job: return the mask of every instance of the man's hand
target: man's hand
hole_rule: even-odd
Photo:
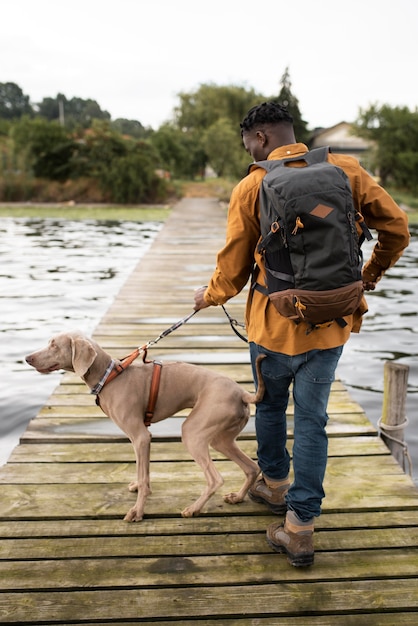
[[[376,286],[376,282],[370,281],[363,281],[363,287],[365,291],[372,291],[374,290]]]
[[[204,294],[207,288],[206,286],[203,286],[195,290],[194,297],[194,298],[195,305],[193,310],[198,311],[202,309],[211,306],[205,302],[204,298]]]

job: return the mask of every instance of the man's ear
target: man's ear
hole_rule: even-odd
[[[267,136],[265,132],[261,130],[257,130],[256,133],[256,137],[259,144],[263,147],[266,145],[267,141]]]
[[[72,362],[75,373],[80,377],[84,376],[94,361],[97,355],[96,351],[89,341],[83,337],[71,338],[72,356]]]

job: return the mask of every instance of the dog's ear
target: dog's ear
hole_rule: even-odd
[[[72,353],[72,362],[75,373],[80,377],[84,376],[94,361],[97,355],[96,351],[89,341],[83,337],[76,337],[71,339]]]

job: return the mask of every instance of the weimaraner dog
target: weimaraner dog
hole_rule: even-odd
[[[264,390],[259,356],[257,366],[258,388],[255,394],[245,391],[236,382],[225,376],[202,367],[182,362],[165,362],[162,367],[158,394],[151,423],[159,422],[183,409],[192,409],[182,426],[182,440],[194,460],[202,469],[208,484],[196,501],[182,511],[182,517],[191,517],[199,514],[202,508],[224,481],[210,456],[209,445],[237,464],[245,473],[245,481],[238,492],[225,495],[224,500],[230,504],[241,503],[260,471],[258,465],[237,446],[235,439],[245,426],[250,416],[249,403],[257,403],[263,398]],[[120,427],[133,444],[136,460],[136,480],[129,485],[129,491],[137,491],[136,503],[125,516],[126,521],[140,521],[143,517],[146,498],[151,493],[149,474],[151,434],[143,421],[150,392],[153,368],[153,362],[140,361],[132,364],[110,382],[103,387],[98,396],[102,410]],[[50,340],[48,346],[26,357],[26,362],[41,373],[48,373],[59,369],[76,372],[93,391],[114,360],[96,342],[77,331],[59,334]]]

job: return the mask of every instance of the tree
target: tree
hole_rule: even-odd
[[[237,151],[237,137],[236,130],[232,125],[230,120],[226,118],[220,118],[208,128],[203,135],[202,142],[210,164],[219,177],[229,176],[236,177],[240,177],[245,170],[242,161],[240,157],[245,155],[243,150]],[[247,163],[249,158],[246,158]]]
[[[94,119],[103,120],[110,120],[110,115],[107,111],[103,111],[95,100],[74,97],[68,100],[65,95],[59,93],[55,98],[47,97],[37,104],[38,114],[46,119],[50,121],[58,121],[68,129],[74,129],[78,127],[87,128],[91,127]]]
[[[75,156],[75,165],[77,174],[81,176],[86,176],[101,177],[112,165],[113,160],[126,155],[127,149],[127,143],[120,134],[113,130],[109,122],[105,121],[94,120],[90,129],[80,129],[77,135],[77,152]]]
[[[138,139],[145,138],[149,133],[140,122],[136,120],[131,120],[122,118],[118,118],[110,123],[112,128],[118,132],[123,135],[127,135]]]
[[[221,118],[229,119],[233,127],[237,128],[237,137],[239,137],[239,124],[249,109],[260,101],[262,97],[252,90],[248,90],[239,86],[219,86],[212,84],[202,84],[197,91],[190,93],[179,93],[180,105],[174,109],[175,124],[180,128],[186,130],[194,129],[204,131]]]
[[[411,111],[406,107],[391,107],[387,105],[379,106],[375,103],[366,110],[360,110],[355,126],[356,131],[358,135],[371,140],[375,142],[374,164],[379,174],[382,185],[385,186],[390,183],[415,193],[418,189],[418,110]]]
[[[50,123],[39,118],[33,119],[23,118],[11,127],[10,133],[15,154],[19,155],[21,163],[26,171],[30,172],[36,177],[60,181],[66,180],[72,173],[72,159],[75,148],[74,141],[58,123]]]
[[[157,149],[159,156],[159,168],[170,172],[171,176],[175,178],[188,178],[192,179],[198,176],[202,176],[206,167],[207,157],[201,145],[201,139],[197,132],[192,130],[187,131],[182,130],[172,123],[165,123],[156,131],[150,137],[150,142]]]
[[[17,84],[10,82],[5,83],[0,83],[0,118],[8,120],[20,119],[23,115],[33,116],[33,110],[29,100],[29,96],[24,95],[22,89]]]
[[[103,170],[99,181],[102,188],[114,202],[132,204],[161,201],[165,196],[165,181],[157,176],[155,165],[156,157],[148,143],[139,141],[134,145],[129,147],[124,155],[114,159],[109,169]]]
[[[184,134],[183,142],[188,138],[190,147],[193,151],[195,167],[194,176],[209,162],[215,171],[226,171],[222,161],[227,167],[228,175],[241,176],[245,169],[242,165],[244,160],[248,162],[244,155],[240,133],[240,123],[250,108],[264,99],[252,89],[248,90],[239,86],[219,86],[212,84],[202,84],[196,92],[179,94],[180,104],[174,111],[174,126]],[[210,160],[205,147],[210,147],[211,155]],[[224,128],[226,134],[224,138],[220,132],[220,128]],[[224,142],[227,143],[229,152],[227,157]],[[217,137],[217,145],[213,140],[213,136]]]
[[[293,122],[295,131],[295,135],[298,142],[308,143],[309,137],[309,133],[307,129],[307,124],[303,119],[299,107],[299,101],[294,95],[291,90],[291,82],[289,73],[289,69],[287,66],[280,80],[281,89],[277,98],[271,98],[280,104],[286,107],[293,118]]]
[[[78,149],[75,159],[76,171],[79,176],[84,176],[96,179],[100,187],[105,194],[108,201],[112,201],[120,203],[133,203],[157,201],[164,195],[164,181],[158,178],[156,171],[158,167],[158,155],[154,147],[147,141],[128,139],[123,137],[112,128],[110,122],[94,120],[92,128],[79,133],[78,144]]]

